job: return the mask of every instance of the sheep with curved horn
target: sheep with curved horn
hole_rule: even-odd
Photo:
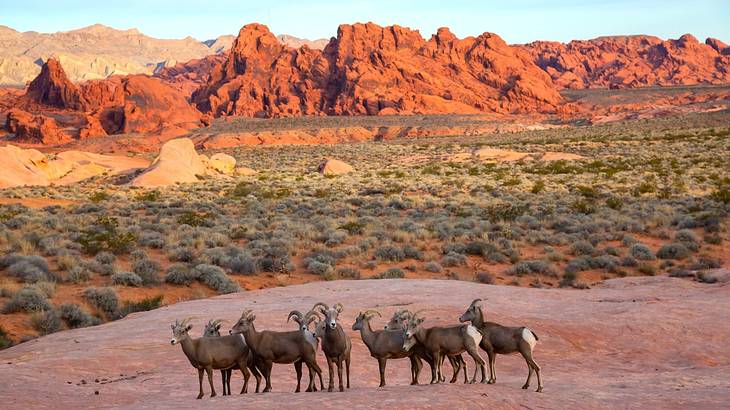
[[[403,332],[401,331],[383,330],[373,331],[370,325],[370,321],[375,315],[382,317],[380,313],[374,310],[368,310],[359,313],[352,327],[353,330],[359,330],[363,341],[368,348],[372,357],[376,358],[379,364],[380,378],[380,387],[385,386],[385,370],[388,359],[398,359],[408,357],[411,363],[411,369],[412,385],[418,384],[418,376],[422,367],[422,363],[412,346],[406,348],[404,345]]]
[[[420,310],[415,313],[411,313],[408,309],[398,309],[393,315],[388,323],[384,327],[385,330],[398,330],[402,331],[406,328],[407,322],[415,315],[425,310]],[[452,367],[453,371],[452,377],[449,383],[455,383],[461,370],[464,369],[464,382],[468,383],[466,364],[461,354],[453,356],[445,356],[449,361]],[[414,347],[417,355],[426,361],[431,366],[433,366],[432,358],[428,356],[428,352],[417,342]],[[445,377],[441,375],[441,382],[445,382]]]
[[[522,388],[527,389],[534,371],[537,375],[538,385],[537,392],[541,392],[543,388],[540,366],[533,360],[533,351],[539,339],[537,335],[530,329],[526,327],[506,327],[493,322],[488,322],[484,320],[481,303],[482,299],[474,299],[465,312],[459,318],[460,322],[469,322],[478,329],[483,336],[480,346],[488,354],[490,375],[488,383],[496,383],[496,370],[495,366],[497,354],[509,354],[519,352],[526,361],[528,368],[528,377]]]
[[[300,392],[302,362],[306,364],[311,372],[321,374],[321,369],[316,362],[316,352],[301,330],[285,332],[273,331],[257,331],[254,324],[256,317],[250,310],[245,310],[230,332],[232,334],[242,334],[247,344],[253,351],[257,359],[256,363],[259,365],[266,381],[264,392],[271,392],[271,371],[273,363],[288,364],[294,363],[297,374],[297,385],[296,392]],[[301,314],[295,314],[299,319]]]
[[[329,377],[328,392],[334,391],[334,385],[333,368],[336,364],[338,373],[339,385],[339,391],[344,391],[342,372],[343,372],[343,361],[345,366],[347,382],[347,388],[350,388],[350,375],[351,341],[349,337],[345,332],[338,320],[339,315],[343,309],[342,303],[336,303],[331,309],[326,303],[318,302],[312,307],[311,311],[315,311],[319,307],[319,312],[324,315],[322,337],[322,348],[328,363]]]
[[[483,337],[475,326],[467,325],[444,327],[438,326],[424,329],[421,325],[425,319],[419,316],[421,311],[417,311],[408,322],[404,332],[404,348],[413,343],[420,343],[432,359],[435,366],[432,367],[432,383],[441,383],[441,370],[442,356],[453,356],[466,352],[472,357],[475,363],[475,368],[472,383],[476,378],[477,368],[481,369],[483,379],[485,372],[485,363],[478,353],[478,347]]]
[[[221,336],[220,332],[221,324],[229,321],[222,319],[216,319],[214,320],[209,320],[204,329],[202,337],[219,337]],[[223,395],[231,395],[230,382],[233,370],[239,369],[235,366],[221,371],[221,375],[223,384]],[[254,363],[253,353],[249,349],[248,368],[254,376],[256,380],[256,392],[259,393],[261,379],[261,375]]]
[[[287,317],[287,322],[293,319],[293,321],[297,323],[299,329],[304,337],[312,346],[316,354],[319,340],[318,339],[316,333],[309,330],[309,325],[318,319],[318,315],[314,312],[310,311],[303,315],[299,310],[292,310]],[[314,378],[313,369],[308,367],[309,378],[310,380],[307,389],[304,391],[311,392],[316,392],[317,390],[316,383]],[[320,381],[320,387],[323,391],[324,387],[321,373],[316,373]],[[301,367],[301,361],[299,365]]]
[[[232,336],[191,338],[188,332],[193,328],[189,323],[192,318],[188,317],[181,322],[177,321],[171,327],[174,336],[171,340],[172,345],[179,344],[192,366],[198,370],[199,380],[199,392],[198,399],[203,398],[203,373],[207,374],[212,397],[216,396],[212,374],[213,370],[223,370],[238,367],[244,376],[244,385],[240,394],[246,393],[250,375],[248,368],[250,353],[248,348],[241,337]],[[224,382],[224,392],[226,384]]]

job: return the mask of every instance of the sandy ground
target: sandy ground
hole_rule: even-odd
[[[68,408],[176,408],[222,406],[269,408],[606,408],[725,408],[730,392],[730,354],[725,344],[730,336],[730,325],[724,319],[730,311],[730,283],[704,284],[667,277],[613,279],[591,290],[543,289],[483,285],[461,281],[421,280],[372,280],[324,282],[255,291],[185,302],[143,313],[97,327],[62,332],[34,340],[0,352],[0,401],[4,408]],[[306,309],[319,299],[331,304],[340,301],[346,306],[341,319],[353,339],[352,389],[344,393],[292,393],[295,383],[292,365],[274,365],[273,393],[224,396],[196,401],[197,375],[178,346],[170,346],[170,322],[193,315],[193,334],[199,334],[207,318],[227,318],[226,330],[245,307],[257,312],[257,329],[291,329],[285,318],[290,309]],[[528,370],[519,356],[500,356],[497,360],[497,385],[435,385],[410,386],[407,360],[390,360],[387,369],[388,387],[378,388],[377,362],[370,357],[358,334],[349,330],[359,310],[378,309],[387,317],[397,308],[426,309],[427,325],[455,323],[469,302],[476,297],[486,298],[485,312],[489,319],[508,325],[529,325],[540,337],[534,356],[542,368],[546,387],[542,394],[520,389]],[[243,381],[239,373],[231,385],[236,393]],[[375,318],[373,327],[380,327],[385,321]],[[220,375],[214,377],[220,395]],[[422,372],[421,383],[428,381],[428,375]],[[324,356],[319,352],[319,363],[324,366]],[[473,363],[467,358],[470,374]]]

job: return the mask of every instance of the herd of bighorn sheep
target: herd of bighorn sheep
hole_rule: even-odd
[[[303,363],[308,367],[309,381],[306,391],[317,391],[316,378],[323,391],[322,370],[315,359],[320,342],[326,358],[329,374],[328,392],[334,390],[334,371],[336,366],[339,392],[350,387],[350,368],[352,343],[338,318],[344,306],[338,303],[331,307],[321,302],[315,304],[305,315],[296,310],[290,312],[287,321],[293,320],[298,326],[296,330],[286,332],[276,331],[258,331],[254,324],[256,317],[251,310],[245,310],[226,336],[220,336],[221,320],[209,321],[201,338],[193,338],[188,334],[192,327],[188,318],[172,325],[173,337],[170,344],[180,344],[191,365],[198,370],[199,382],[198,400],[203,397],[203,378],[206,373],[212,397],[217,395],[213,383],[213,370],[220,370],[224,395],[231,395],[230,380],[234,370],[240,370],[245,380],[240,394],[247,393],[251,372],[256,379],[256,393],[260,391],[261,375],[265,380],[264,392],[271,391],[271,371],[274,363],[294,365],[297,377],[296,393],[300,391]],[[537,335],[527,327],[508,327],[485,321],[480,299],[475,299],[459,318],[460,325],[423,327],[424,318],[419,311],[413,313],[404,309],[396,311],[383,330],[373,330],[370,324],[372,318],[381,314],[374,310],[360,311],[351,330],[359,331],[362,340],[379,364],[380,387],[385,386],[385,370],[388,359],[409,358],[411,365],[411,384],[417,384],[423,361],[429,364],[431,371],[431,384],[446,381],[441,369],[445,358],[451,363],[453,374],[450,383],[456,382],[460,372],[464,372],[464,383],[477,383],[477,367],[481,374],[481,383],[496,383],[495,354],[520,353],[528,365],[528,377],[522,388],[527,389],[535,372],[540,393],[543,388],[540,368],[533,358],[533,351],[538,340]],[[462,353],[466,353],[473,359],[475,367],[471,380],[467,374],[467,365]],[[485,363],[479,353],[479,347],[488,354],[490,378],[486,380]],[[342,382],[344,369],[346,381]]]

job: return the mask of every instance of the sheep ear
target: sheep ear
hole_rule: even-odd
[[[173,324],[171,324],[171,329],[174,330],[175,330],[175,325]]]
[[[325,311],[324,307],[319,307],[320,314],[321,312],[324,315],[326,315],[326,309]]]
[[[217,325],[216,325],[215,329],[219,331],[221,327],[221,325],[219,324]]]
[[[191,325],[190,323],[186,328],[187,331],[191,330],[193,327],[192,323]]]
[[[418,318],[417,320],[417,324],[420,324],[424,322],[425,318]]]
[[[253,314],[252,313],[249,317],[249,322],[253,322],[255,320],[256,316]]]

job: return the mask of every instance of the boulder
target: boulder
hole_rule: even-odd
[[[146,187],[158,187],[172,185],[179,183],[187,183],[198,182],[200,176],[205,176],[208,172],[204,160],[196,152],[193,142],[187,138],[181,138],[168,141],[162,147],[159,154],[148,169],[134,179],[131,183],[133,186]]]
[[[254,175],[258,172],[250,168],[246,167],[237,167],[235,171],[235,175],[240,176],[249,176]]]
[[[334,159],[327,159],[318,166],[318,171],[324,175],[339,175],[349,173],[355,169],[350,165],[342,161]]]
[[[215,172],[222,174],[228,175],[233,174],[236,169],[236,162],[235,158],[227,154],[221,153],[217,153],[210,157],[209,162],[211,169]]]
[[[24,98],[31,102],[43,105],[51,106],[56,108],[74,110],[84,110],[87,104],[81,95],[79,88],[70,81],[66,75],[59,61],[53,58],[49,58],[43,65],[39,74],[29,85]]]
[[[531,154],[501,149],[487,148],[482,148],[473,152],[473,155],[476,159],[486,161],[509,162],[517,161],[525,159]]]
[[[19,109],[12,109],[7,113],[5,127],[8,132],[15,134],[15,140],[20,142],[50,145],[62,144],[71,141],[71,136],[67,134],[61,129],[53,118],[41,115],[35,115]]]

